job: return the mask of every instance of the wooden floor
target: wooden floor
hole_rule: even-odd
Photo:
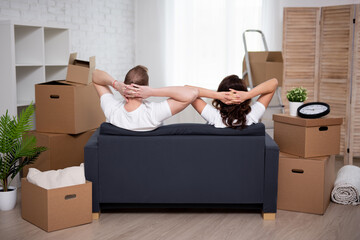
[[[173,240],[198,239],[210,240],[215,239],[244,239],[248,240],[263,239],[301,239],[308,240],[322,239],[330,240],[334,239],[343,240],[360,239],[360,206],[347,206],[331,203],[324,216],[278,210],[275,221],[264,221],[259,212],[233,212],[201,210],[197,211],[185,211],[131,212],[120,212],[102,213],[99,219],[90,224],[71,228],[50,233],[44,231],[29,223],[21,218],[20,202],[13,211],[0,212],[0,240],[24,239],[29,240],[53,239],[119,239],[123,240],[130,239],[138,240],[147,239],[169,239]],[[342,165],[341,160],[337,159],[336,164],[338,170]],[[355,164],[360,166],[360,160],[356,160]]]

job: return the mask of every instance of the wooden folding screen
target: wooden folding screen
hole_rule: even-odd
[[[354,38],[353,64],[352,77],[352,82],[351,91],[352,89],[351,98],[351,109],[350,130],[350,141],[349,148],[350,146],[349,158],[351,163],[353,156],[360,156],[360,22],[359,24],[360,16],[360,5],[356,5],[356,20]]]
[[[320,24],[319,26],[320,16],[319,8],[286,8],[284,12],[283,27],[283,47],[284,69],[282,92],[282,99],[285,106],[285,111],[288,112],[288,100],[286,100],[286,92],[293,87],[304,86],[308,91],[308,101],[313,101],[317,99],[318,58],[319,34]]]
[[[349,124],[350,106],[350,91],[351,93],[350,83],[352,60],[352,54],[354,7],[354,5],[348,5],[344,6],[324,7],[321,10],[321,26],[319,67],[319,101],[328,103],[330,106],[332,116],[344,118],[341,129],[340,150],[341,154],[347,154],[347,152],[349,137],[347,132]]]
[[[344,122],[341,129],[341,143],[340,150],[344,157],[346,163],[350,160],[351,164],[353,155],[360,156],[360,95],[360,64],[359,60],[360,56],[360,25],[357,20],[359,19],[359,5],[347,5],[343,6],[337,6],[317,8],[284,8],[283,42],[284,72],[282,96],[285,103],[288,103],[285,96],[287,90],[293,87],[303,86],[308,89],[309,93],[308,102],[313,101],[322,101],[328,103],[331,108],[331,115],[344,118]]]

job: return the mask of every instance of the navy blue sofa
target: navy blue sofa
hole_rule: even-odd
[[[89,140],[85,147],[85,171],[86,179],[92,182],[93,190],[93,213],[99,213],[101,208],[112,207],[170,207],[195,207],[199,206],[247,208],[251,207],[261,209],[263,213],[271,213],[275,217],[276,209],[279,149],[275,142],[266,133],[263,123],[254,124],[242,130],[226,128],[221,129],[205,124],[175,124],[162,126],[155,130],[146,132],[135,132],[119,128],[104,122]]]

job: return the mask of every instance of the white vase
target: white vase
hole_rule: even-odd
[[[289,102],[290,115],[293,116],[297,116],[297,111],[298,107],[299,107],[304,104],[302,103],[304,102]]]
[[[0,188],[0,211],[7,211],[12,209],[15,207],[17,198],[17,188],[15,187],[9,186],[8,189],[12,191],[3,192],[2,190],[4,189],[1,187]]]

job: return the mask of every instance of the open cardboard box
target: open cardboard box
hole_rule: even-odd
[[[80,60],[76,59],[77,55],[77,53],[71,53],[69,59],[68,69],[67,72],[66,81],[71,82],[73,82],[83,84],[88,84],[92,82],[92,73],[95,69],[95,56],[90,57],[88,61]]]
[[[92,183],[88,181],[84,184],[47,190],[38,186],[28,182],[26,178],[22,178],[21,183],[21,212],[22,218],[48,232],[62,229],[84,224],[92,222]]]
[[[331,192],[332,191],[335,179],[335,155],[312,158],[303,158],[280,152],[279,161],[278,184],[278,191],[277,208],[279,209],[318,214],[324,214],[330,202]]]
[[[278,85],[282,87],[283,71],[283,63],[282,52],[274,51],[260,51],[258,52],[248,52],[249,56],[250,65],[253,85],[254,87],[272,78],[276,78],[278,81]],[[244,56],[243,65],[243,73],[247,69],[246,66],[245,58]],[[248,87],[249,85],[248,76],[247,74],[244,79]]]
[[[48,150],[42,153],[34,163],[26,166],[23,169],[23,177],[27,177],[28,169],[31,168],[35,168],[41,171],[56,170],[74,166],[78,166],[84,162],[84,147],[89,139],[96,130],[91,130],[83,133],[78,134],[74,135],[57,133],[48,133],[33,131],[29,132],[29,134],[36,137],[37,141],[37,146],[44,146],[48,148]]]
[[[342,122],[342,118],[337,118],[329,117],[314,119],[306,119],[298,117],[294,117],[287,114],[273,114],[274,126],[274,139],[282,152],[307,158],[312,157],[331,155],[340,153],[340,130]]]
[[[35,85],[36,117],[36,131],[42,132],[76,134],[91,130],[99,127],[101,123],[105,121],[104,114],[100,106],[100,101],[93,84],[84,85],[77,83],[72,83],[65,81],[52,81]]]

